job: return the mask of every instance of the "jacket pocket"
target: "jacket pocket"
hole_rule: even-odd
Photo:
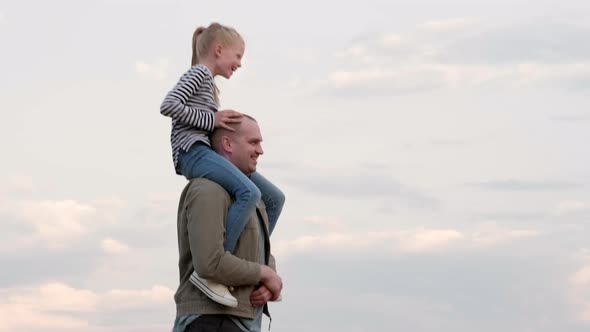
[[[236,249],[234,253],[236,256],[252,262],[258,262],[258,237],[259,231],[255,224],[249,222],[245,227],[241,234],[237,244]]]

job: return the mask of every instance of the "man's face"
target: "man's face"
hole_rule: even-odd
[[[244,117],[240,126],[232,140],[232,147],[231,162],[240,170],[245,174],[249,175],[256,171],[257,160],[259,156],[263,154],[263,150],[261,144],[262,138],[258,124],[253,120]]]

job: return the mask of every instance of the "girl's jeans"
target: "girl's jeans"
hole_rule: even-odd
[[[262,198],[265,204],[269,220],[269,232],[272,233],[282,209],[285,199],[284,193],[256,171],[249,178],[230,162],[218,154],[206,144],[197,142],[187,152],[181,151],[178,161],[178,167],[181,173],[189,180],[200,177],[206,178],[219,184],[235,199],[228,211],[226,222],[226,235],[224,245],[225,250],[233,252],[240,235],[256,206],[257,201]]]

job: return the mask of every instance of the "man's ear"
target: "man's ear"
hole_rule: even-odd
[[[221,140],[223,150],[224,150],[227,152],[232,152],[231,141],[231,139],[227,136],[222,136],[222,142]]]

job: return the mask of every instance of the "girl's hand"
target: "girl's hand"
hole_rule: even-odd
[[[234,132],[236,130],[229,125],[231,124],[236,124],[241,123],[242,114],[236,111],[232,110],[222,110],[214,113],[214,124],[215,128],[223,128],[230,131]]]

